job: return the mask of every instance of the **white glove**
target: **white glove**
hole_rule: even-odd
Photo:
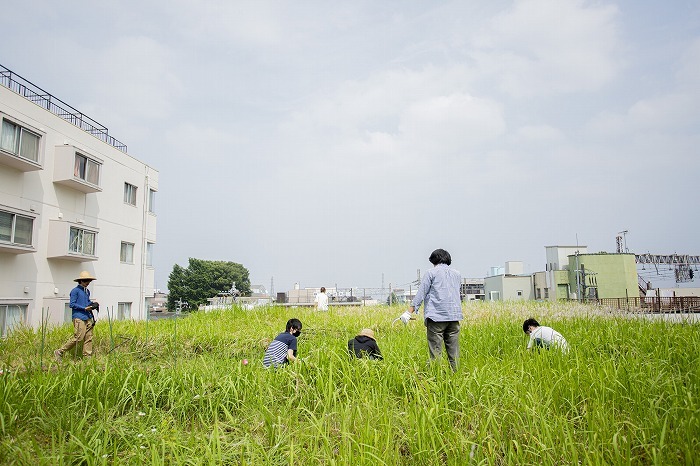
[[[393,322],[400,320],[406,325],[411,318],[411,313],[408,311],[404,311],[400,316],[396,318]]]

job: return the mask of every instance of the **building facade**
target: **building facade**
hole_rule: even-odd
[[[154,280],[153,255],[156,243],[155,199],[158,188],[158,171],[127,154],[125,146],[110,136],[106,129],[72,107],[8,70],[0,66],[0,318],[3,335],[14,326],[24,324],[37,328],[42,322],[61,324],[70,321],[69,294],[82,269],[98,278],[90,286],[92,298],[100,303],[99,319],[106,319],[108,309],[114,319],[142,319],[147,317],[147,298],[153,298]]]
[[[637,278],[635,255],[630,253],[606,253],[602,252],[591,254],[578,254],[568,256],[569,263],[568,272],[572,300],[578,296],[584,299],[629,298],[639,297],[639,286]]]
[[[489,276],[484,279],[484,293],[486,301],[530,300],[533,299],[533,276],[530,274],[523,274],[523,263],[519,261],[509,261],[504,268],[499,268],[505,272],[503,274]]]
[[[477,300],[485,300],[484,289],[484,278],[463,278],[460,288],[460,292],[462,299],[466,301]]]

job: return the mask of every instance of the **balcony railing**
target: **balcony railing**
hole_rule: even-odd
[[[106,143],[127,154],[127,146],[108,134],[108,129],[59,99],[1,65],[0,66],[0,84],[74,125]]]

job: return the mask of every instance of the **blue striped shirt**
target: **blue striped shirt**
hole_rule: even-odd
[[[458,271],[451,268],[445,264],[439,264],[426,272],[423,278],[412,303],[417,312],[422,302],[424,305],[424,319],[430,319],[436,322],[442,322],[459,321],[463,319],[460,293],[461,279],[461,275]]]
[[[276,337],[269,345],[264,356],[263,365],[266,367],[274,366],[274,367],[288,363],[287,357],[287,353],[289,349],[293,350],[295,356],[296,355],[297,347],[297,338],[289,332],[283,332]]]

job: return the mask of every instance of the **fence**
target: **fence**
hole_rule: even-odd
[[[8,69],[0,64],[0,84],[4,86],[25,98],[67,121],[100,140],[125,153],[127,152],[127,146],[108,134],[108,129],[81,112]]]
[[[700,297],[692,296],[687,297],[652,297],[614,298],[606,298],[594,300],[587,300],[588,303],[595,303],[615,309],[621,310],[625,310],[662,313],[665,312],[700,312]]]
[[[334,292],[328,292],[329,305],[358,305],[387,304],[392,291],[390,288],[356,288],[339,288]],[[278,300],[279,304],[296,305],[307,305],[315,302],[315,291],[311,290],[293,290],[287,294],[283,303]],[[400,301],[401,296],[393,293],[393,302]],[[284,293],[279,294],[284,295]]]

